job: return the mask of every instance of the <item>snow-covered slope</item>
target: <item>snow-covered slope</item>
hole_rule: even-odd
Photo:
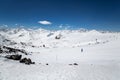
[[[6,32],[0,32],[2,38],[3,36],[4,38],[5,39],[18,43],[18,44],[22,42],[23,43],[28,44],[28,46],[31,45],[35,45],[33,46],[39,47],[44,44],[48,47],[50,48],[57,47],[68,47],[83,46],[92,44],[96,44],[97,42],[99,43],[103,43],[111,41],[114,39],[115,39],[119,36],[116,36],[120,33],[101,33],[95,30],[88,31],[72,30],[74,31],[70,30],[66,30],[50,31],[42,29],[34,30],[17,29],[12,29]],[[61,37],[60,38],[59,40],[54,38],[57,36]],[[7,42],[3,43],[5,45],[6,43]],[[13,48],[15,46],[14,44]],[[18,45],[19,47],[21,46],[19,45]],[[11,46],[10,44],[9,46]],[[27,47],[26,45],[25,47]]]
[[[29,55],[27,55],[21,54],[25,57],[31,58],[32,60],[36,62],[35,65],[27,65],[21,64],[17,61],[9,60],[2,57],[5,55],[7,54],[0,54],[0,80],[120,80],[120,44],[120,33],[118,32],[115,33],[111,32],[101,32],[94,30],[89,31],[87,30],[66,30],[50,31],[42,29],[33,30],[31,29],[9,29],[11,30],[4,31],[0,31],[0,45],[1,45],[7,46],[19,49],[23,49],[29,53]],[[79,65],[74,65],[72,64],[76,63]],[[83,52],[81,52],[81,49],[83,49]],[[47,62],[50,65],[46,65]]]

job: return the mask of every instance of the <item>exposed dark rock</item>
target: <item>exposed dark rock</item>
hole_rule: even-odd
[[[22,56],[23,55],[6,55],[5,58],[10,59],[16,60],[20,60]]]
[[[0,46],[0,53],[3,53],[3,51]]]
[[[49,65],[47,62],[46,65]]]
[[[17,55],[19,54],[15,55],[6,55],[5,58],[15,60],[19,60],[20,63],[24,63],[28,65],[33,64],[35,64],[35,62],[31,62],[33,61],[29,58],[25,58],[21,59],[22,57],[22,55]]]
[[[68,65],[72,65],[74,64],[70,64]]]
[[[20,60],[20,63],[25,63],[26,60],[27,62],[27,58],[24,58]]]
[[[18,43],[15,42],[7,39],[4,39],[3,42],[5,43],[9,43],[10,45],[14,45]]]
[[[60,37],[58,36],[56,36],[55,39],[60,39]]]
[[[10,42],[10,45],[16,45],[18,43],[14,42]]]
[[[3,53],[2,49],[1,51],[0,49],[0,53]]]
[[[36,47],[32,45],[31,47]]]
[[[28,65],[32,63],[31,59],[29,57],[25,62],[25,64],[29,64]]]
[[[20,37],[25,36],[21,34],[21,35],[18,36]]]
[[[72,64],[75,65],[79,65],[76,63]]]
[[[59,39],[63,36],[60,34],[56,36],[55,39]]]
[[[23,49],[21,50],[19,49],[18,51],[25,54],[25,55],[29,54],[24,50]]]
[[[10,42],[10,40],[6,39],[4,39],[3,42]]]
[[[20,42],[22,45],[27,46],[26,43],[22,42]]]
[[[46,36],[49,37],[51,36],[54,35],[54,33],[50,33]]]
[[[20,60],[20,63],[24,63],[28,65],[33,64],[35,64],[35,62],[32,62],[30,58],[26,59],[28,58],[24,58]]]
[[[35,62],[30,63],[33,64],[35,64]]]
[[[45,47],[45,45],[42,46]]]
[[[11,52],[15,53],[19,52],[23,53],[27,55],[27,52],[25,50],[12,48],[11,47],[3,46],[3,48],[8,50],[8,53],[13,53]]]

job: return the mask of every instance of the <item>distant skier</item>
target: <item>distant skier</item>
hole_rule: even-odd
[[[96,44],[98,42],[97,38],[96,40]]]
[[[81,52],[83,52],[83,48],[81,48]]]

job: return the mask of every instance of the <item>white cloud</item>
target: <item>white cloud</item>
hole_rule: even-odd
[[[37,22],[43,25],[49,25],[53,24],[49,21],[39,21]]]

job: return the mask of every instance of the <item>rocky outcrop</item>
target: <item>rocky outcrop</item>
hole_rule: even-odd
[[[5,46],[1,47],[0,48],[0,53],[5,53],[3,52],[8,53],[16,53],[20,52],[25,54],[26,56],[27,54],[27,52],[25,50],[21,49],[17,49]]]
[[[79,65],[77,63],[73,63],[73,65]]]
[[[55,39],[61,39],[62,35],[60,34],[56,36],[55,35]]]
[[[5,58],[15,60],[20,60],[22,56],[23,55],[6,55]]]
[[[20,60],[20,63],[24,63],[28,65],[33,64],[35,64],[35,62],[32,62],[30,58],[24,58]]]
[[[69,64],[70,66],[75,65],[79,65],[76,63],[72,63],[74,64]]]
[[[35,64],[35,62],[31,62],[33,61],[29,58],[25,58],[21,59],[22,57],[22,55],[17,55],[19,54],[15,55],[6,55],[5,58],[15,60],[19,60],[20,63],[24,63],[28,65],[33,64]]]
[[[3,53],[3,51],[1,47],[0,48],[0,53]]]

